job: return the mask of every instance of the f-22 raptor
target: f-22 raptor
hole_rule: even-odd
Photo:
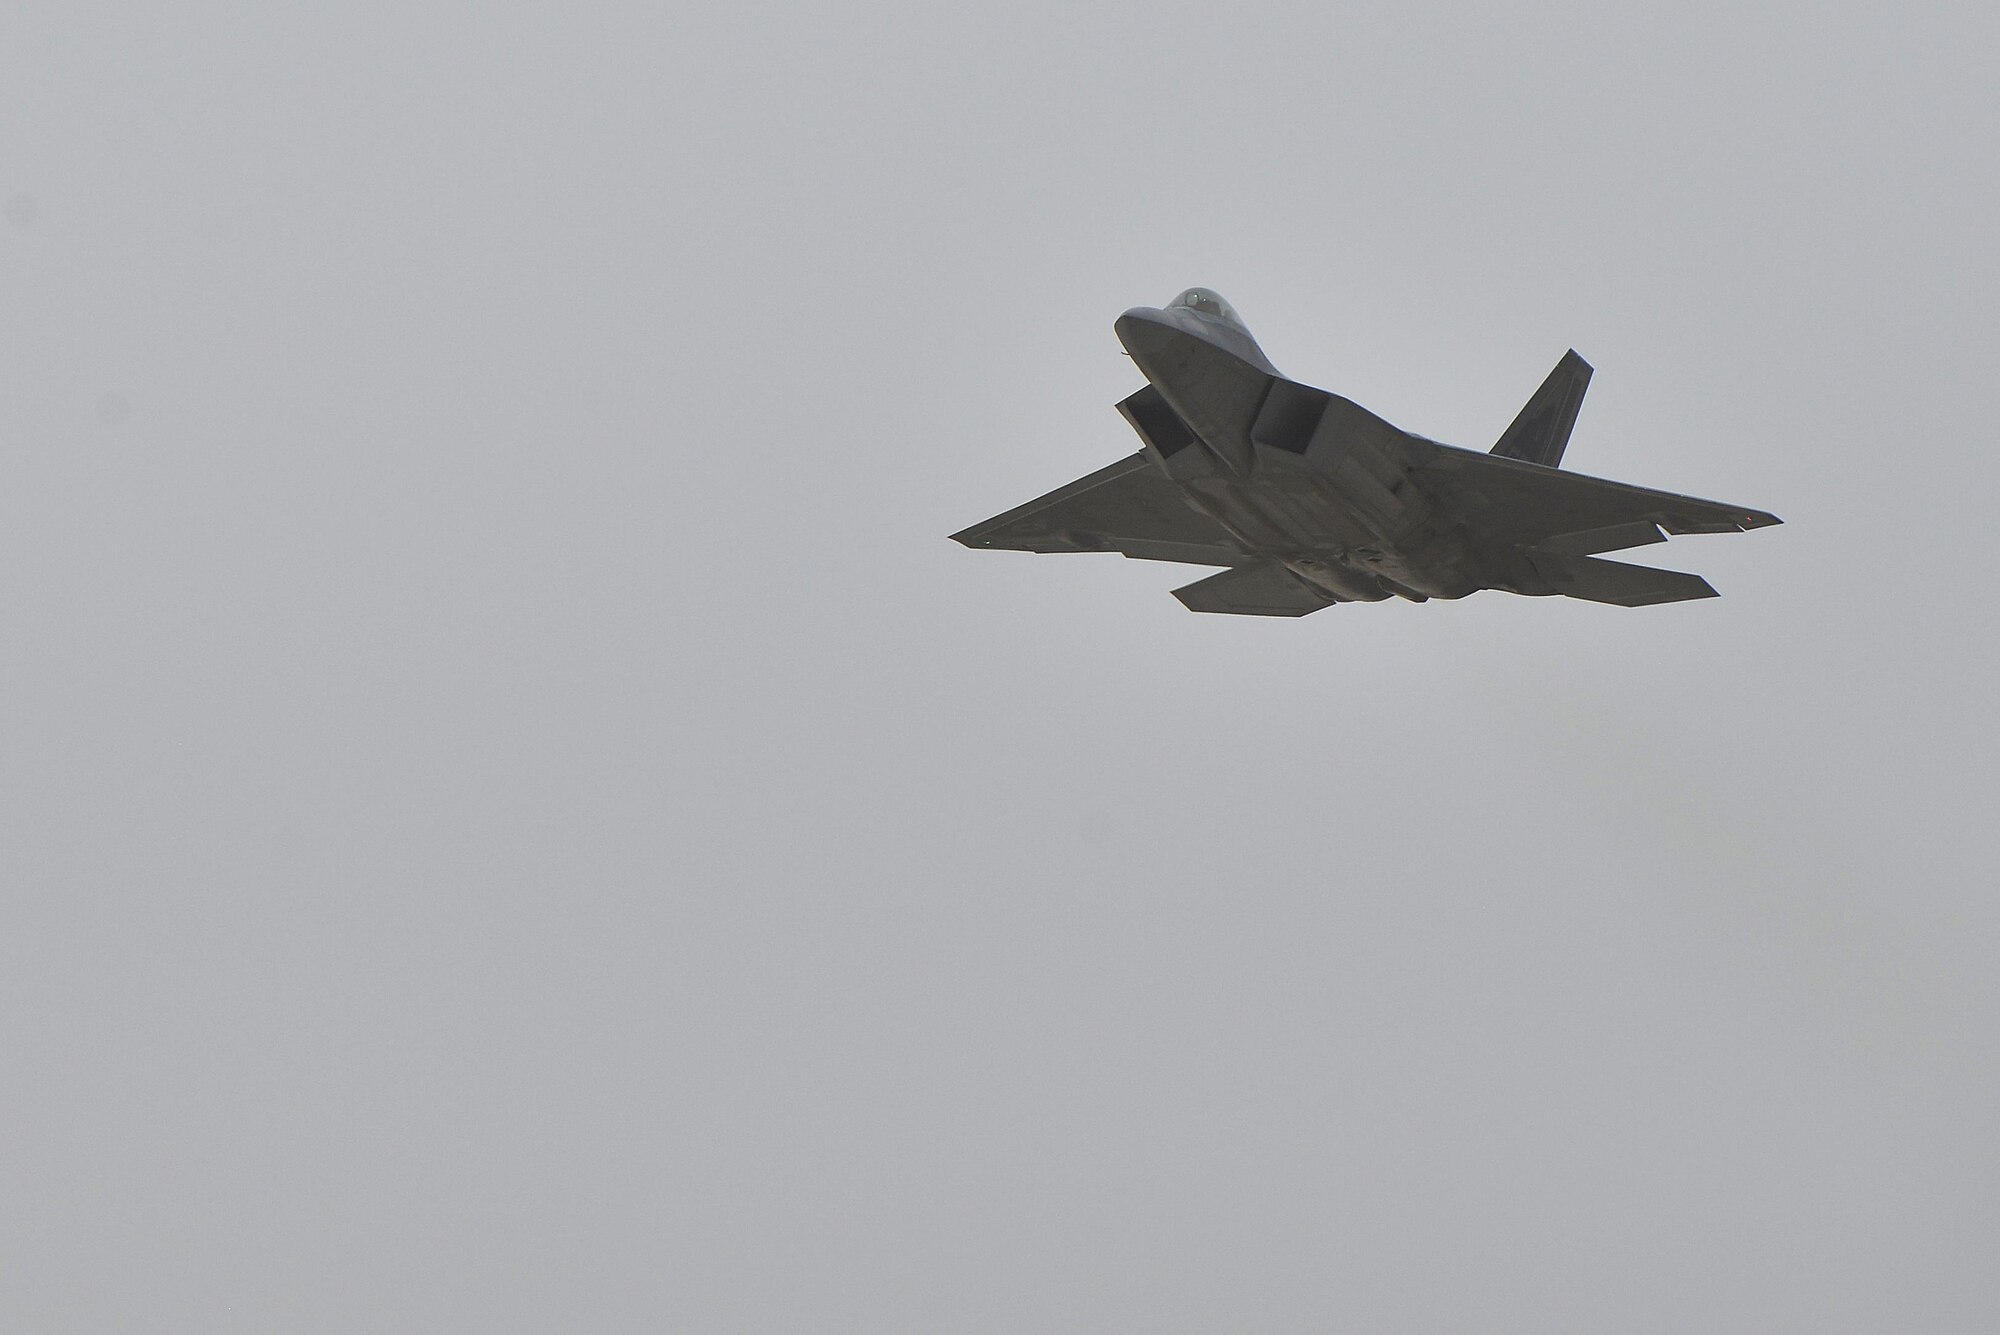
[[[1192,287],[1164,308],[1134,308],[1116,320],[1116,334],[1149,383],[1117,406],[1143,442],[1142,451],[953,537],[968,547],[1050,552],[1116,551],[1133,558],[1229,567],[1174,592],[1185,607],[1200,612],[1297,617],[1342,601],[1458,599],[1483,589],[1637,606],[1716,596],[1699,576],[1599,559],[1597,554],[1665,541],[1664,534],[1735,532],[1781,523],[1766,512],[1583,476],[1558,468],[1592,370],[1573,350],[1567,353],[1488,453],[1455,448],[1402,430],[1342,397],[1287,379],[1270,363],[1232,307],[1210,289]]]

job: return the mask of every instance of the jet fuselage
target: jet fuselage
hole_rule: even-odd
[[[1462,530],[1436,530],[1424,496],[1401,486],[1401,460],[1357,441],[1340,466],[1348,485],[1315,479],[1296,454],[1259,447],[1255,432],[1274,386],[1288,385],[1232,311],[1211,314],[1184,303],[1166,308],[1134,307],[1117,320],[1114,331],[1138,368],[1193,437],[1192,447],[1168,455],[1147,439],[1149,456],[1183,489],[1191,505],[1214,519],[1252,551],[1278,561],[1297,576],[1343,601],[1377,601],[1395,595],[1415,600],[1463,597],[1483,586],[1465,570],[1471,550]],[[1518,562],[1519,593],[1552,593],[1525,562]]]

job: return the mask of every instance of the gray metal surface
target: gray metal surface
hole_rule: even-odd
[[[1175,591],[1192,611],[1296,617],[1336,602],[1457,598],[1485,589],[1633,606],[1716,596],[1700,577],[1597,559],[1595,554],[1661,542],[1666,534],[1744,531],[1781,522],[1766,512],[1584,476],[1558,468],[1592,370],[1573,350],[1565,355],[1489,454],[1459,449],[1403,431],[1344,398],[1287,379],[1277,372],[1228,302],[1198,287],[1163,308],[1134,308],[1118,319],[1115,332],[1149,383],[1117,406],[1142,440],[1141,452],[953,536],[967,547],[1049,552],[1114,551],[1136,558],[1235,568]]]

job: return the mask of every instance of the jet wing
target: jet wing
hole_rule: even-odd
[[[1249,564],[1253,560],[1216,521],[1191,506],[1178,488],[1140,452],[1030,502],[952,536],[966,547],[1042,552],[1117,551],[1134,558],[1229,566]]]
[[[1649,524],[1673,534],[1741,531],[1781,523],[1776,516],[1752,509],[1615,482],[1499,456],[1463,450],[1414,437],[1405,438],[1415,476],[1439,502],[1479,532],[1524,547],[1537,547],[1569,534],[1585,540],[1562,544],[1570,552],[1606,550],[1656,541],[1658,535],[1644,536]],[[1601,534],[1601,545],[1588,540]]]

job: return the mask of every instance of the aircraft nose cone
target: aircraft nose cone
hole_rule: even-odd
[[[1179,329],[1165,312],[1157,308],[1139,307],[1128,310],[1115,322],[1114,331],[1127,351],[1136,357],[1158,352],[1164,348]]]

